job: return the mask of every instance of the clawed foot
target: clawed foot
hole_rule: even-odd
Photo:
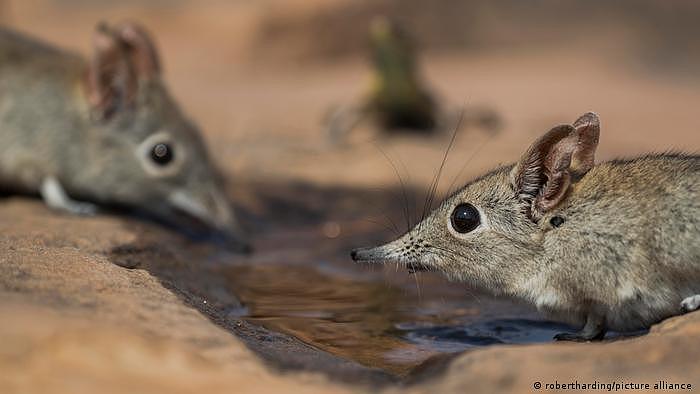
[[[554,340],[559,341],[583,342],[598,341],[602,340],[606,334],[604,332],[598,333],[588,334],[590,333],[577,332],[579,333],[559,333],[554,336]]]
[[[97,205],[91,203],[83,202],[73,202],[62,207],[63,210],[72,214],[84,216],[91,216],[95,215],[98,211]]]
[[[567,341],[582,342],[599,341],[604,339],[606,333],[605,316],[599,312],[589,312],[584,326],[582,330],[576,333],[561,333],[554,336],[554,340],[559,341]]]
[[[694,311],[699,309],[700,307],[700,295],[695,295],[684,299],[681,303],[680,308],[682,313],[686,313]]]

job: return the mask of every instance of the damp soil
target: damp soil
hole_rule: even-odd
[[[173,242],[159,238],[163,232],[145,231],[138,244],[117,248],[112,252],[112,261],[125,267],[147,269],[170,288],[217,323],[240,337],[255,351],[272,364],[284,369],[319,370],[341,380],[362,380],[372,383],[401,380],[421,373],[446,355],[486,346],[549,342],[555,334],[572,328],[546,320],[531,308],[508,299],[497,299],[460,283],[451,283],[435,272],[409,273],[404,267],[353,263],[349,257],[351,248],[387,241],[395,236],[393,225],[403,221],[404,210],[394,197],[403,190],[375,190],[321,187],[303,183],[282,184],[249,184],[245,189],[255,191],[255,205],[242,207],[243,220],[254,235],[256,252],[248,256],[236,255],[212,244]],[[168,242],[179,247],[167,248]],[[133,264],[145,260],[145,265]]]
[[[504,344],[548,342],[555,333],[570,330],[565,326],[543,320],[528,308],[506,300],[497,300],[455,284],[448,284],[431,275],[420,274],[421,278],[402,272],[396,272],[394,267],[356,272],[352,268],[343,269],[331,262],[310,262],[306,264],[270,264],[266,266],[243,266],[226,269],[226,277],[237,290],[244,307],[238,312],[245,320],[272,330],[289,334],[314,347],[372,368],[378,368],[397,376],[408,376],[413,369],[437,355],[458,352],[478,347]]]

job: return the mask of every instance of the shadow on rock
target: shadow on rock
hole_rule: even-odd
[[[250,256],[234,254],[219,245],[184,236],[182,232],[172,232],[147,221],[128,220],[128,227],[138,234],[135,241],[112,248],[108,255],[112,263],[128,269],[143,269],[157,277],[162,284],[178,296],[186,304],[198,310],[216,324],[240,338],[252,350],[271,365],[281,370],[310,370],[324,372],[331,378],[346,382],[380,385],[396,381],[396,377],[382,370],[368,367],[319,349],[285,333],[274,331],[244,319],[248,313],[247,306],[240,302],[236,289],[228,278],[232,267],[242,268],[273,262],[296,264],[313,264],[322,256],[334,256],[343,260],[358,236],[364,239],[383,236],[386,230],[372,223],[364,221],[357,223],[357,219],[373,214],[368,208],[367,201],[376,201],[371,210],[400,216],[403,208],[393,197],[402,192],[394,190],[386,192],[344,188],[322,188],[301,183],[278,185],[259,183],[247,188],[254,190],[248,199],[243,198],[241,220],[254,238],[256,252]],[[354,222],[344,226],[349,234],[340,236],[323,232],[328,223]]]

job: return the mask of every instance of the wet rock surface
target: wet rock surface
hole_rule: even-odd
[[[75,315],[76,319],[110,326],[114,329],[153,335],[194,347],[208,355],[236,360],[243,354],[258,363],[257,357],[237,349],[235,354],[230,352],[231,343],[246,345],[271,366],[281,370],[312,370],[334,375],[358,383],[376,384],[391,381],[389,375],[328,354],[305,344],[293,337],[250,324],[226,312],[242,308],[235,295],[224,290],[220,276],[203,262],[214,253],[210,245],[190,241],[155,225],[128,218],[105,216],[93,218],[79,218],[56,214],[43,207],[39,201],[20,198],[3,200],[0,225],[2,256],[0,268],[0,289],[10,299],[16,299],[30,309],[35,306],[64,314]],[[46,324],[37,316],[37,325]],[[36,313],[27,313],[26,320]]]
[[[224,317],[215,311],[240,305],[233,294],[220,294],[215,305],[208,306],[204,294],[209,286],[215,286],[217,278],[207,275],[207,269],[195,270],[168,248],[168,234],[158,227],[114,217],[76,218],[51,213],[35,200],[3,200],[0,224],[0,285],[3,313],[2,343],[13,346],[3,348],[0,364],[2,386],[18,390],[42,392],[45,382],[65,380],[67,384],[54,386],[57,392],[72,391],[70,387],[111,382],[115,384],[114,392],[122,392],[130,387],[147,388],[149,379],[162,389],[184,390],[194,382],[190,373],[199,374],[208,381],[218,369],[222,379],[234,382],[229,373],[219,369],[221,365],[227,365],[253,388],[269,379],[276,380],[274,370],[269,368],[326,371],[362,383],[387,381],[386,375],[314,349],[288,336]],[[169,263],[169,275],[157,276],[161,272],[155,265]],[[176,373],[173,380],[158,382],[157,375]],[[120,379],[129,379],[131,374],[142,376],[146,382],[140,380],[119,383]],[[280,377],[280,384],[286,384],[286,378]],[[324,381],[316,375],[312,380]],[[262,359],[271,361],[267,367]]]
[[[534,382],[649,382],[661,381],[699,384],[700,370],[696,360],[700,345],[700,312],[670,319],[655,327],[645,336],[596,344],[497,345],[429,359],[400,382],[388,374],[321,351],[287,335],[271,331],[226,313],[241,307],[234,294],[225,293],[211,298],[207,285],[216,287],[218,278],[205,266],[191,266],[186,260],[212,252],[199,244],[193,244],[156,226],[127,218],[108,216],[77,218],[51,213],[37,201],[21,198],[4,199],[0,207],[0,307],[4,322],[0,327],[0,388],[2,392],[120,392],[136,389],[153,392],[226,392],[235,386],[238,392],[293,390],[300,392],[393,391],[437,392],[529,392]],[[175,240],[190,247],[186,249],[169,247]]]

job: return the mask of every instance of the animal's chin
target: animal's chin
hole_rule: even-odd
[[[226,232],[213,226],[202,219],[176,207],[169,207],[168,209],[154,214],[153,218],[160,223],[192,240],[196,241],[211,242],[224,245],[228,248],[235,252],[240,252],[249,253],[249,247],[235,239]]]
[[[173,226],[190,233],[193,235],[199,234],[200,235],[211,233],[213,228],[200,218],[197,217],[183,210],[173,206],[165,215],[162,215],[167,222]]]
[[[398,265],[406,267],[409,273],[412,273],[424,271],[434,271],[436,267],[414,260],[408,260],[398,257],[386,257],[388,253],[383,253],[380,248],[364,248],[356,249],[351,252],[351,257],[355,262],[373,264],[389,264],[393,263]]]
[[[408,273],[413,274],[419,272],[437,271],[434,266],[425,264],[417,261],[407,261],[398,259],[390,258],[374,258],[376,259],[360,260],[355,261],[359,263],[374,264],[381,264],[385,265],[390,264],[394,264],[399,267],[403,267],[407,269]]]
[[[437,271],[434,266],[425,264],[417,261],[402,261],[394,259],[389,259],[381,262],[387,264],[393,263],[400,267],[405,267],[409,274],[413,274],[419,272]]]
[[[412,273],[420,272],[435,271],[435,267],[418,262],[410,262],[404,264],[406,267],[409,273],[414,274]]]

